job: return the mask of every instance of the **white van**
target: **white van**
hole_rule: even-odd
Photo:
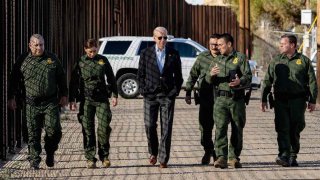
[[[124,98],[136,98],[139,94],[138,90],[139,86],[136,76],[139,62],[140,51],[155,44],[152,37],[124,36],[115,36],[113,37],[107,37],[99,39],[100,47],[98,53],[107,57],[113,69],[114,73],[116,77],[119,94]],[[168,41],[167,45],[179,51],[182,63],[182,73],[184,81],[183,87],[185,87],[185,83],[189,75],[190,70],[196,59],[197,55],[207,49],[198,43],[190,39],[179,38],[175,38],[172,36],[168,36]]]
[[[251,85],[252,89],[260,89],[261,85],[261,78],[259,76],[259,70],[257,66],[258,66],[256,61],[254,60],[249,60],[249,63],[252,74],[252,78]]]

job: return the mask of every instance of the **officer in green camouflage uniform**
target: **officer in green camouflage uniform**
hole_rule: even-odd
[[[213,110],[214,98],[213,93],[214,89],[212,84],[208,84],[205,80],[205,77],[209,67],[213,60],[219,53],[217,42],[220,34],[214,34],[210,36],[209,45],[211,51],[206,51],[201,53],[198,57],[192,68],[187,82],[186,83],[186,95],[185,100],[187,104],[191,104],[191,93],[198,79],[199,97],[200,102],[199,113],[199,128],[201,132],[201,144],[204,148],[205,152],[202,158],[201,163],[204,165],[209,164],[212,155],[215,161],[216,156],[214,150],[214,144],[212,140],[212,132],[214,124],[213,117]]]
[[[318,90],[314,70],[311,62],[307,57],[296,51],[297,40],[295,36],[291,35],[282,35],[280,42],[280,54],[275,57],[270,63],[267,71],[265,75],[262,91],[262,97],[261,110],[264,112],[267,107],[267,98],[273,86],[273,88],[275,99],[274,107],[275,117],[275,129],[277,133],[278,148],[279,152],[276,161],[277,164],[285,167],[290,166],[299,166],[296,160],[300,147],[300,134],[305,126],[305,115],[306,106],[311,113],[315,109]],[[308,100],[308,106],[306,103]]]
[[[245,103],[244,99],[246,87],[250,86],[252,75],[249,64],[244,54],[237,52],[233,49],[233,37],[229,34],[226,33],[221,35],[218,41],[218,47],[221,54],[213,60],[214,61],[209,68],[209,72],[207,74],[206,79],[208,83],[213,83],[216,87],[216,98],[214,106],[214,120],[216,125],[215,140],[215,151],[218,158],[213,165],[217,168],[227,168],[227,157],[229,160],[230,166],[236,168],[242,168],[239,157],[243,146],[243,129],[245,125],[246,119]],[[227,134],[229,121],[231,124],[231,136],[229,148],[229,153],[228,150],[228,138]]]
[[[82,120],[84,112],[84,104],[85,100],[84,93],[84,83],[82,78],[79,78],[80,76],[80,74],[71,74],[71,78],[70,82],[78,82],[75,84],[71,84],[68,86],[73,88],[69,88],[69,94],[71,94],[75,97],[68,97],[73,101],[77,100],[76,101],[78,104],[79,102],[79,107],[77,117],[78,121],[81,125],[82,126],[83,142],[83,146],[85,149],[87,141],[84,127],[83,128]],[[76,106],[70,106],[70,110],[74,111],[76,110]],[[81,71],[74,71],[71,73],[78,73]],[[77,85],[77,87],[74,87],[74,85]],[[77,78],[78,79],[71,79],[73,78]],[[75,91],[76,90],[78,91]],[[94,138],[95,140],[95,137]]]
[[[40,154],[42,150],[41,145],[41,133],[43,124],[46,132],[44,139],[45,143],[44,147],[47,155],[46,160],[47,167],[54,167],[54,153],[58,148],[58,144],[62,136],[60,120],[59,104],[63,106],[67,105],[67,93],[68,93],[65,73],[61,64],[55,55],[44,50],[44,38],[39,34],[35,34],[31,36],[29,46],[31,52],[25,57],[16,62],[12,71],[9,89],[9,98],[8,105],[10,109],[15,109],[16,105],[15,96],[22,87],[25,91],[26,113],[28,133],[29,159],[31,168],[35,169],[39,169],[39,164],[41,160]],[[61,97],[60,101],[57,97]]]
[[[79,61],[75,63],[72,74],[77,77],[71,77],[69,98],[70,104],[70,109],[75,109],[76,107],[75,98],[80,86],[79,82],[83,81],[84,85],[84,97],[85,95],[83,114],[81,118],[83,127],[86,135],[85,154],[87,161],[87,168],[95,168],[97,159],[95,158],[96,150],[95,127],[95,114],[98,119],[98,127],[97,131],[98,141],[98,154],[103,166],[110,167],[109,154],[110,145],[109,140],[112,128],[110,126],[112,116],[110,108],[110,104],[108,99],[111,95],[112,91],[112,106],[117,106],[117,101],[118,93],[115,79],[112,68],[106,57],[97,54],[97,41],[93,39],[88,39],[83,47],[87,55],[82,56]],[[107,80],[108,86],[106,83]]]

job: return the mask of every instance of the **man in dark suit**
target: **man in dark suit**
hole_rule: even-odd
[[[153,38],[156,44],[153,46],[145,49],[141,52],[138,71],[139,90],[144,99],[144,119],[148,144],[148,150],[150,154],[149,162],[153,165],[157,163],[157,156],[159,155],[160,168],[167,168],[167,163],[169,159],[170,153],[172,130],[174,111],[175,98],[178,96],[183,82],[180,57],[178,51],[166,46],[167,40],[167,30],[163,27],[156,27],[153,32]],[[157,120],[159,111],[160,109],[161,137],[159,146],[157,131]]]

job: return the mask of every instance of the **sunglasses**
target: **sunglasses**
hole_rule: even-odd
[[[169,38],[166,36],[161,36],[156,38],[161,41],[162,39],[167,40]]]

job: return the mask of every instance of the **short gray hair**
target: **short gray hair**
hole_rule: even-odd
[[[166,34],[167,36],[168,32],[167,29],[165,27],[159,26],[155,28],[153,32],[153,37],[155,34],[155,32],[159,32],[163,34]]]
[[[32,39],[40,39],[44,41],[44,39],[42,35],[40,34],[34,34],[30,37],[30,41],[31,43]]]

